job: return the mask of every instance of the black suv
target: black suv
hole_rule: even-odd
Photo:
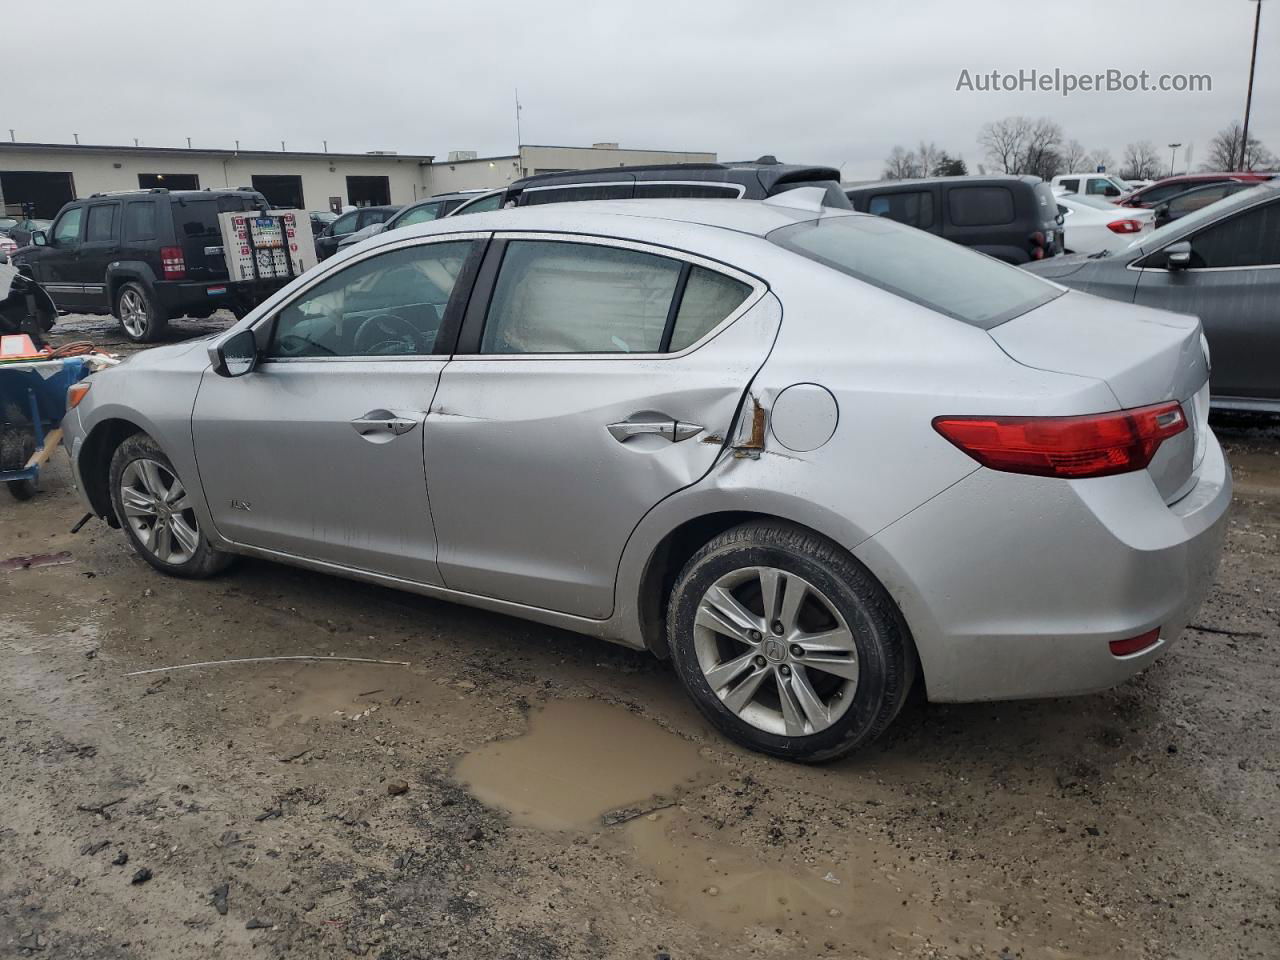
[[[788,190],[804,187],[820,187],[826,190],[825,205],[849,210],[850,205],[839,185],[839,172],[834,168],[780,163],[770,155],[754,161],[735,163],[693,163],[618,167],[534,175],[515,181],[507,188],[502,204],[521,206],[554,202],[641,198],[730,198],[763,199]]]
[[[1063,233],[1056,200],[1050,185],[1035,176],[994,175],[932,178],[876,182],[845,190],[855,210],[883,216],[932,233],[1015,265],[1063,253]]]
[[[170,316],[206,317],[222,306],[241,316],[288,280],[229,281],[217,214],[268,209],[264,195],[252,190],[171,191],[159,188],[91,196],[65,204],[49,229],[32,233],[30,246],[23,247],[11,258],[20,271],[39,282],[63,312],[110,313],[120,319],[126,335],[135,342],[153,341],[161,334]]]

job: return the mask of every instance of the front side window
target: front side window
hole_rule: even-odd
[[[377,210],[366,210],[363,215],[362,226],[366,226],[372,224],[383,223],[393,215],[395,211],[390,211],[383,209]]]
[[[433,243],[404,248],[361,260],[338,270],[281,310],[276,320],[267,356],[274,359],[368,356],[413,356],[434,354],[443,317],[455,284],[474,243],[468,240]]]
[[[1014,202],[1012,192],[1006,187],[975,186],[971,187],[954,187],[949,190],[948,203],[951,223],[956,226],[988,226],[1008,224],[1014,222]]]
[[[115,217],[117,208],[117,204],[104,204],[102,205],[95,205],[89,208],[86,232],[86,242],[99,242],[110,241],[114,235]]]
[[[1087,195],[1104,196],[1108,195],[1108,190],[1112,191],[1112,195],[1118,195],[1120,190],[1109,180],[1105,178],[1090,178],[1087,182],[1087,187],[1086,191]]]
[[[358,212],[352,211],[336,219],[331,225],[329,229],[330,235],[335,236],[345,236],[353,232],[356,228]]]
[[[680,261],[635,250],[590,244],[552,241],[511,241],[507,248],[493,293],[481,343],[482,354],[597,353],[650,353],[659,351],[681,268]]]
[[[403,216],[396,220],[394,226],[397,228],[410,226],[415,224],[433,221],[439,217],[442,209],[442,204],[437,202],[420,206],[407,211]]]
[[[500,192],[465,203],[459,207],[454,215],[458,216],[480,212],[486,212],[499,209],[504,195]]]
[[[1216,223],[1191,238],[1192,254],[1191,267],[1208,268],[1262,266],[1280,264],[1280,200],[1250,210],[1237,216]]]
[[[797,254],[957,320],[987,330],[1055,299],[1065,292],[1038,277],[927,232],[906,228],[888,219],[865,216],[833,216],[780,228],[767,235],[770,241]]]
[[[884,216],[906,225],[924,229],[930,228],[934,222],[932,193],[928,191],[914,191],[872,195],[869,204],[869,212],[878,216]]]
[[[66,246],[74,245],[79,242],[80,230],[83,208],[77,207],[65,212],[57,221],[53,230],[53,238],[55,245]]]

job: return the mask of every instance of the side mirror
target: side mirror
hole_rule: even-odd
[[[1121,195],[1121,191],[1113,185],[1108,185],[1104,190],[1104,195],[1108,197],[1117,197]]]
[[[218,344],[213,348],[214,358],[214,372],[223,377],[237,377],[252,372],[256,367],[258,356],[256,339],[252,329],[244,329],[232,335]]]
[[[45,231],[38,230],[33,232],[30,237],[30,244],[36,246],[48,246],[48,239]]]
[[[1192,250],[1189,241],[1182,240],[1172,244],[1165,248],[1166,267],[1170,270],[1179,270],[1187,268],[1191,264]]]

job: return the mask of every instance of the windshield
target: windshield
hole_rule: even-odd
[[[770,233],[766,239],[786,249],[957,320],[987,330],[1059,297],[1064,291],[1031,274],[924,231],[908,227],[882,217],[868,215],[836,216],[783,227]]]
[[[1140,235],[1123,248],[1124,252],[1130,252],[1138,250],[1154,250],[1182,234],[1193,231],[1202,224],[1215,219],[1234,210],[1250,205],[1261,195],[1260,191],[1276,191],[1278,188],[1267,185],[1260,185],[1252,188],[1243,190],[1231,196],[1210,204],[1170,222],[1148,234]]]

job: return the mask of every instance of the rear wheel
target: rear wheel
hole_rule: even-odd
[[[152,439],[144,434],[133,434],[119,446],[112,457],[109,473],[110,493],[117,517],[135,549],[153,567],[170,575],[192,578],[208,577],[221,571],[231,563],[233,555],[212,548],[201,529],[192,499],[169,459]]]
[[[669,642],[676,671],[702,713],[727,736],[753,749],[788,759],[819,763],[848,753],[876,738],[897,715],[914,679],[915,661],[905,622],[881,586],[840,547],[815,534],[783,523],[759,522],[733,528],[705,545],[684,567],[673,590],[668,613]]]
[[[152,342],[160,336],[167,324],[167,320],[159,310],[153,298],[143,285],[135,281],[130,281],[122,286],[117,294],[116,305],[116,315],[122,325],[126,337],[135,342]]]

